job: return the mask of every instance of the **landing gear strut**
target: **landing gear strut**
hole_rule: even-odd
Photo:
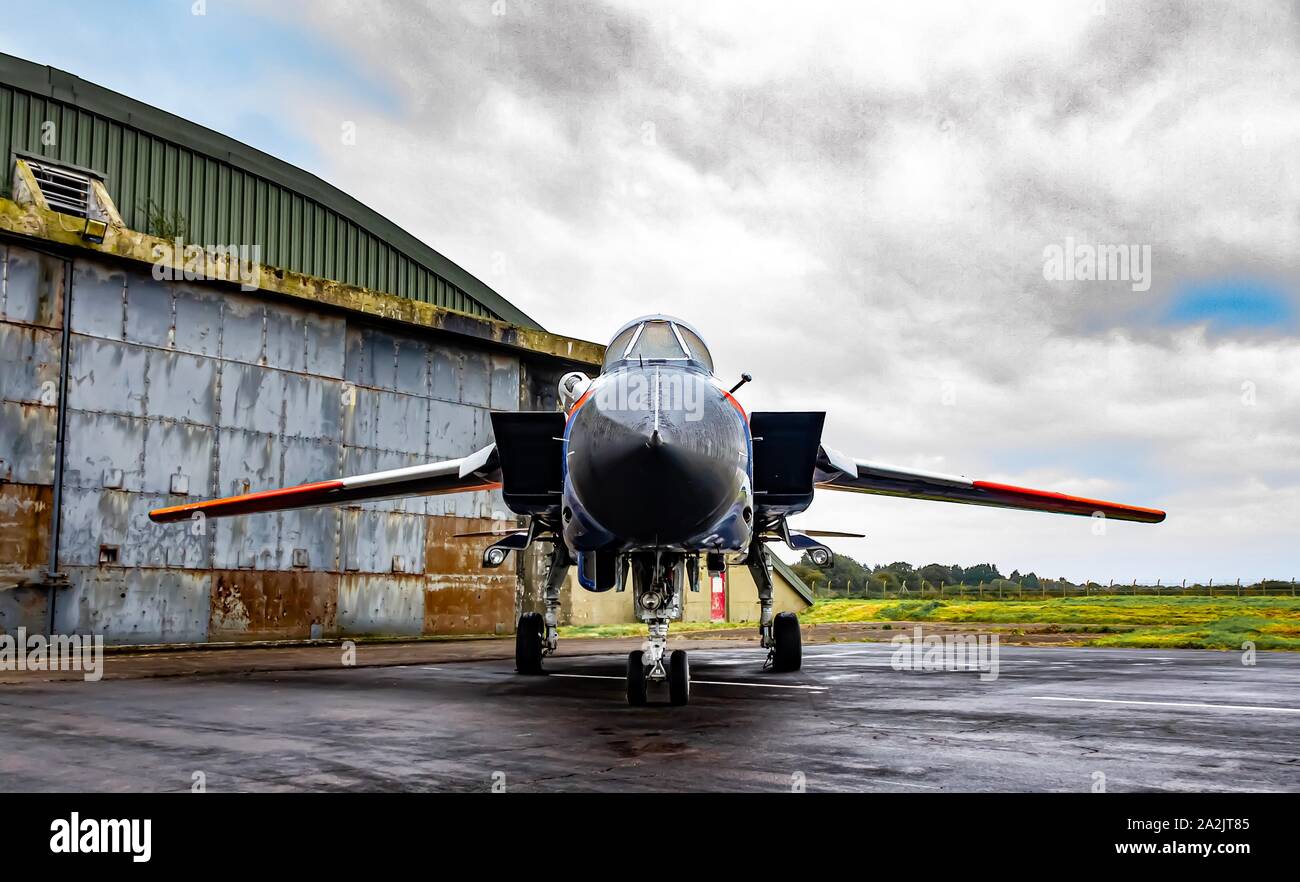
[[[657,553],[651,557],[633,561],[633,572],[636,610],[638,617],[648,626],[648,637],[642,648],[629,654],[627,676],[627,695],[630,706],[645,705],[649,682],[668,682],[670,704],[679,706],[688,704],[690,689],[689,665],[686,652],[680,649],[667,654],[666,645],[670,620],[679,617],[686,562],[679,558],[669,558]]]
[[[769,667],[776,672],[789,672],[799,670],[801,666],[801,636],[797,618],[794,613],[786,612],[773,616],[773,584],[767,558],[768,551],[762,543],[756,540],[752,545],[746,562],[757,588],[760,605],[760,644],[769,651],[764,667]]]
[[[562,542],[556,541],[552,547],[544,591],[545,613],[527,612],[520,616],[516,633],[516,669],[520,674],[542,674],[542,658],[555,652],[558,645],[558,618],[560,607],[560,594],[571,563],[567,550]]]

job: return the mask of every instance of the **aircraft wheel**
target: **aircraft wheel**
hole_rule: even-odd
[[[627,695],[629,706],[645,706],[647,699],[647,687],[646,672],[644,664],[644,654],[640,649],[629,653],[627,672]]]
[[[528,675],[542,674],[542,657],[544,622],[542,615],[535,612],[527,612],[520,617],[516,633],[515,659],[517,672]]]
[[[670,697],[670,703],[675,706],[682,706],[688,704],[690,689],[690,680],[689,665],[686,650],[676,650],[671,653],[669,660],[668,682]]]
[[[773,625],[774,650],[772,669],[778,672],[788,672],[800,670],[801,665],[801,636],[797,616],[791,612],[783,612],[776,615]]]

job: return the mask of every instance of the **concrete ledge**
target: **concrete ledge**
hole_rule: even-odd
[[[459,312],[428,303],[256,263],[254,270],[258,290],[390,321],[474,339],[587,367],[598,367],[604,359],[604,345]],[[175,278],[183,278],[190,260],[183,252],[177,255],[174,242],[111,224],[102,243],[91,243],[81,236],[85,220],[50,210],[34,202],[23,204],[0,197],[0,230],[55,245],[114,257],[152,266],[158,264],[168,267]],[[240,267],[231,264],[225,256],[204,250],[201,270],[202,278],[241,285]],[[189,271],[199,269],[189,264]]]

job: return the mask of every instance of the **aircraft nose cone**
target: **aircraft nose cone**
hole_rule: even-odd
[[[717,522],[736,500],[739,490],[736,447],[717,437],[717,427],[701,424],[671,425],[661,420],[659,426],[638,412],[607,413],[590,406],[579,412],[570,440],[569,474],[575,495],[590,516],[605,529],[626,540],[669,544],[684,541]]]

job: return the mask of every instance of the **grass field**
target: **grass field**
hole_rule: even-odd
[[[1202,597],[1094,596],[1029,600],[823,600],[801,614],[800,621],[807,624],[896,621],[1056,625],[1065,630],[1097,635],[1081,641],[1084,645],[1132,647],[1195,648],[1240,650],[1244,641],[1252,641],[1258,649],[1300,650],[1300,597]],[[644,633],[641,625],[604,625],[560,629],[565,636],[630,636]],[[674,626],[678,632],[756,627],[754,623],[684,623]]]

